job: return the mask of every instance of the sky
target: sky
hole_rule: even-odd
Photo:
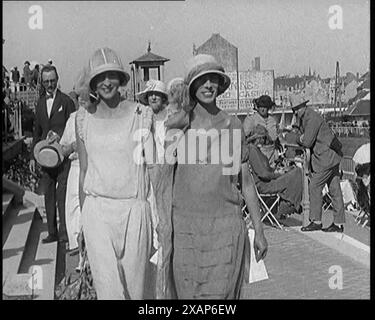
[[[146,53],[150,40],[152,52],[169,59],[165,66],[165,83],[175,77],[184,75],[184,64],[192,55],[194,44],[198,47],[211,37],[212,33],[218,33],[239,49],[239,70],[247,70],[251,68],[251,61],[259,55],[262,70],[274,70],[276,76],[288,74],[293,75],[307,74],[309,68],[324,77],[332,77],[335,73],[336,60],[340,62],[340,74],[350,72],[362,74],[369,70],[370,58],[370,0],[187,0],[180,1],[3,1],[3,65],[9,70],[16,65],[21,71],[25,60],[34,61],[45,64],[50,57],[58,69],[62,91],[70,91],[79,71],[88,61],[93,52],[98,48],[105,46],[112,48],[118,53],[126,70],[130,72],[130,62]],[[339,22],[335,25],[340,27],[340,21],[334,20],[338,11],[329,11],[333,5],[341,6],[342,28],[332,29],[332,21]],[[42,19],[38,19],[40,29],[34,29],[36,12],[32,10],[35,5],[40,7]]]

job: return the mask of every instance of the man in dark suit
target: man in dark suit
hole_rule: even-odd
[[[297,139],[297,143],[311,150],[311,177],[309,186],[310,206],[310,224],[302,228],[301,231],[312,231],[321,230],[327,232],[343,232],[345,220],[345,215],[343,199],[340,183],[340,178],[339,165],[342,157],[341,144],[335,135],[319,113],[307,106],[307,101],[294,105],[292,109],[296,116],[302,135]],[[329,193],[331,197],[334,210],[334,222],[328,227],[323,229],[321,223],[323,199],[322,191],[326,183],[328,185]]]
[[[64,131],[66,123],[71,113],[75,111],[75,107],[71,98],[57,89],[58,75],[56,68],[53,66],[45,66],[41,71],[42,84],[45,90],[46,94],[40,97],[36,106],[35,123],[33,135],[32,152],[31,151],[32,159],[30,162],[30,170],[35,173],[35,161],[33,151],[36,143],[47,138],[48,133],[52,131],[56,134],[50,142],[59,141]],[[45,205],[47,217],[48,232],[48,236],[42,240],[44,244],[55,241],[67,241],[66,227],[65,222],[65,204],[67,179],[70,166],[70,161],[65,159],[57,168],[50,168],[42,167],[42,180],[45,198]],[[59,234],[57,227],[56,202],[59,214],[60,225]]]

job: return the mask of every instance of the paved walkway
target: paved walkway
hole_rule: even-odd
[[[242,292],[242,299],[370,299],[370,267],[347,254],[340,253],[334,246],[319,239],[320,234],[323,240],[330,236],[335,240],[335,234],[328,234],[318,231],[313,236],[299,231],[301,222],[297,219],[286,219],[287,224],[292,227],[285,232],[265,225],[265,233],[269,246],[268,252],[265,262],[269,279],[250,284],[244,284]],[[353,226],[354,218],[347,212],[347,229],[350,236],[364,243],[369,239],[369,229]],[[73,278],[78,277],[74,270],[78,262],[78,256],[62,255],[61,259],[65,256],[65,270],[67,274],[72,274]],[[341,267],[342,273],[342,289],[331,289],[329,285],[331,278],[331,283],[339,285],[334,277],[339,275],[335,266]],[[328,212],[323,220],[323,226],[329,225],[332,221]],[[64,274],[64,270],[60,270],[59,276],[60,280]]]
[[[369,267],[319,241],[315,240],[309,235],[300,232],[296,229],[289,228],[288,232],[269,227],[265,227],[265,232],[269,247],[268,253],[265,262],[269,279],[244,285],[241,299],[370,299],[370,271]],[[342,270],[342,287],[338,289],[330,289],[330,281],[334,286],[339,284],[335,277],[339,275],[338,270]],[[313,233],[323,233],[319,231]]]

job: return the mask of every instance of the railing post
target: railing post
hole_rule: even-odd
[[[21,100],[18,104],[19,114],[19,138],[22,138],[22,104]]]
[[[14,105],[13,103],[13,113],[14,111],[13,124],[14,138],[17,139],[18,139],[18,107],[16,102]]]
[[[4,127],[5,131],[4,129],[5,139],[5,143],[7,143],[8,139],[8,120],[7,122],[8,118],[7,111],[7,106],[5,106],[4,111]]]

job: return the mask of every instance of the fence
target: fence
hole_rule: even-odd
[[[3,111],[4,127],[3,140],[6,144],[11,136],[15,139],[19,139],[23,136],[22,123],[22,107],[23,101],[18,101],[16,102],[11,102],[9,108],[3,108],[2,113]]]
[[[40,87],[32,88],[30,86],[23,84],[16,84],[11,91],[9,95],[10,101],[8,105],[3,103],[2,113],[3,119],[3,135],[2,141],[6,143],[12,138],[16,140],[21,138],[23,136],[22,119],[22,110],[25,103],[31,110],[35,110],[35,105],[39,98]]]
[[[355,163],[351,157],[345,156],[341,159],[340,168],[342,170],[343,174],[343,179],[345,179],[354,180],[355,176]]]
[[[24,101],[29,107],[33,108],[37,101],[39,97],[40,86],[38,84],[36,88],[29,87],[31,86],[24,84],[18,84],[15,88],[15,90],[10,93],[10,97],[11,101]]]
[[[369,137],[370,133],[370,128],[368,127],[331,127],[332,130],[340,137]]]

